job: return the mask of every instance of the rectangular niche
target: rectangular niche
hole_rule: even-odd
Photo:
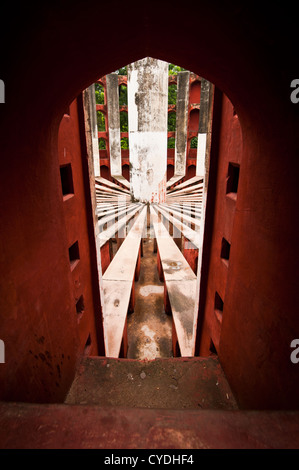
[[[229,242],[224,238],[222,238],[221,247],[221,255],[220,255],[223,262],[228,266],[228,262],[230,254],[230,248],[231,246]]]
[[[69,249],[69,257],[71,269],[72,271],[79,262],[80,258],[79,252],[79,248],[78,241],[76,241]]]
[[[240,166],[237,164],[229,162],[227,177],[226,194],[228,194],[235,198],[236,198],[237,192],[238,191],[239,175]]]
[[[211,338],[210,340],[210,346],[209,350],[211,355],[218,355],[216,348]]]
[[[84,312],[85,309],[84,298],[82,294],[76,302],[76,306],[77,318],[79,322]]]
[[[62,189],[63,199],[65,200],[74,195],[73,179],[72,175],[72,171],[71,164],[68,164],[60,166],[60,173]]]
[[[83,350],[83,355],[86,357],[90,355],[92,343],[91,339],[91,335],[89,334],[85,344],[84,351]]]
[[[220,324],[221,322],[222,324],[222,317],[224,304],[222,299],[218,293],[217,291],[215,294],[215,298],[214,309],[215,315]]]

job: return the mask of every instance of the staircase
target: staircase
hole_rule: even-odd
[[[147,361],[93,357],[83,359],[64,404],[0,403],[0,448],[7,449],[254,449],[273,448],[278,449],[299,448],[299,412],[238,410],[237,404],[226,380],[217,357],[199,358],[158,359]]]

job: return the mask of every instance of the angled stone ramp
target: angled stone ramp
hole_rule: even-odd
[[[117,205],[125,203],[127,204],[131,203],[131,199],[128,197],[110,196],[106,195],[102,195],[100,196],[96,196],[96,202],[97,206],[100,204],[104,203],[107,204],[112,204]]]
[[[95,184],[96,192],[101,192],[101,191],[112,194],[123,195],[130,195],[129,192],[125,192],[120,189],[121,188],[117,189],[107,187],[98,183]]]
[[[135,216],[138,211],[140,211],[142,204],[138,204],[133,210],[122,217],[120,219],[107,229],[100,232],[97,237],[97,248],[101,248],[108,240],[112,238],[122,229],[127,226],[128,222]]]
[[[183,203],[175,203],[169,204],[169,206],[191,216],[192,217],[196,217],[200,218],[201,216],[202,211],[201,210],[201,205],[199,204],[195,206],[194,204],[192,205],[188,203]]]
[[[103,199],[112,201],[131,201],[131,200],[130,196],[126,195],[124,195],[110,194],[103,191],[102,192],[98,191],[96,191],[96,200]]]
[[[152,205],[150,206],[151,218],[157,243],[158,253],[163,271],[165,285],[171,307],[173,322],[173,351],[176,356],[176,344],[178,341],[181,357],[193,357],[195,349],[195,341],[197,317],[195,314],[195,305],[197,278],[190,266],[172,238],[164,226],[162,222],[159,222],[157,213]]]
[[[126,335],[126,323],[133,282],[135,278],[136,265],[140,249],[141,240],[144,233],[144,229],[147,211],[147,206],[144,206],[124,241],[117,252],[104,274],[102,279],[103,293],[103,323],[104,331],[105,353],[107,357],[117,358],[120,354],[122,343],[123,341],[125,346],[127,342]],[[124,356],[126,355],[126,351],[124,351]]]
[[[114,222],[118,221],[115,219],[118,219],[125,214],[130,212],[136,208],[137,207],[139,207],[139,204],[134,203],[121,208],[115,208],[110,214],[106,214],[98,220],[98,225],[100,229],[110,222],[112,221]]]
[[[185,187],[181,189],[179,189],[170,193],[167,193],[168,196],[172,197],[176,197],[187,194],[191,194],[196,193],[200,194],[201,191],[202,193],[203,185],[204,184],[200,183],[189,187]]]
[[[170,193],[166,195],[166,200],[169,201],[179,202],[189,198],[192,197],[193,200],[200,199],[201,201],[203,194],[203,187],[201,184],[196,187],[184,188],[176,192]]]
[[[176,191],[181,189],[192,185],[196,183],[203,182],[203,178],[199,176],[195,176],[181,183],[174,187],[167,190],[167,194],[170,194]]]
[[[178,176],[174,176],[167,181],[166,185],[166,189],[172,188],[172,186],[176,183],[180,181],[184,178],[185,175],[176,175]]]
[[[117,204],[117,203],[100,204],[97,206],[97,210],[96,214],[98,217],[98,219],[107,215],[109,215],[115,212],[117,209],[120,210],[125,208],[129,205],[125,202]]]
[[[188,226],[182,222],[175,218],[168,212],[163,209],[160,205],[155,205],[154,207],[158,213],[161,213],[165,219],[175,227],[177,228],[179,232],[197,248],[201,247],[200,246],[200,239],[199,232],[192,229]]]
[[[128,204],[131,202],[129,198],[127,199],[122,198],[120,199],[119,197],[107,196],[103,195],[105,196],[97,197],[96,200],[97,205],[98,205],[105,201],[107,203],[113,203],[117,205],[117,204],[125,202]]]
[[[171,193],[171,194],[166,196],[167,200],[175,200],[180,201],[178,200],[184,199],[192,195],[192,197],[197,196],[201,198],[202,198],[202,193],[203,193],[202,189],[196,189],[192,190],[188,188],[188,190],[187,192],[187,188],[185,189],[180,190],[180,193],[176,194],[177,193]]]
[[[95,179],[95,183],[101,184],[121,191],[125,193],[129,193],[130,195],[130,191],[127,189],[121,187],[121,186],[102,177],[96,177]],[[122,181],[122,179],[119,180]],[[127,181],[126,179],[125,181]]]
[[[174,209],[166,204],[160,204],[159,207],[172,214],[172,216],[176,218],[186,224],[186,223],[190,224],[191,228],[193,225],[197,231],[200,227],[201,226],[201,222],[199,218],[188,216],[189,215],[183,213],[179,210]]]
[[[105,187],[101,188],[103,189],[96,189],[96,196],[98,197],[102,196],[106,196],[118,198],[120,200],[132,199],[131,198],[131,196],[129,194],[120,192],[119,193],[113,190],[107,192]]]
[[[166,202],[167,204],[171,204],[176,202],[179,201],[182,203],[192,203],[196,202],[199,204],[203,202],[203,200],[202,196],[192,195],[194,196],[189,195],[187,196],[183,196],[179,198],[172,198],[166,197]]]
[[[113,178],[121,184],[127,188],[130,189],[130,183],[126,178],[121,175],[112,175]]]

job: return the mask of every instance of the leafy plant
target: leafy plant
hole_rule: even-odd
[[[176,148],[175,147],[175,139],[174,137],[170,137],[168,140],[168,143],[167,148],[172,149]]]
[[[197,148],[198,142],[198,137],[193,137],[191,140],[190,144],[190,148]]]
[[[119,90],[119,105],[122,106],[126,106],[128,104],[127,97],[127,87],[124,85],[120,85]]]
[[[125,137],[121,139],[121,149],[129,149],[129,142],[127,137]]]
[[[187,70],[182,67],[170,63],[169,66],[169,75],[177,75],[177,73],[181,71],[183,71]]]
[[[104,114],[100,111],[97,111],[97,121],[98,131],[100,132],[104,132],[106,131],[105,118]]]
[[[96,104],[104,104],[104,90],[103,86],[99,83],[95,83],[95,90]]]
[[[170,84],[168,87],[168,105],[176,105],[177,99],[177,85],[175,84]]]
[[[170,113],[168,113],[168,132],[175,132],[176,130],[176,113],[172,112]]]

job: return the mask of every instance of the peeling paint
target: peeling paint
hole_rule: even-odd
[[[107,88],[107,104],[109,121],[108,122],[109,139],[110,159],[110,168],[112,176],[118,176],[122,175],[121,149],[120,134],[120,126],[119,103],[118,76],[118,74],[114,73],[106,76]]]
[[[168,84],[168,66],[166,62],[148,57],[128,65],[128,93],[130,156],[130,180],[134,199],[144,202],[164,202],[166,194],[167,147],[167,116]]]
[[[176,116],[176,133],[175,156],[175,175],[180,175],[184,176],[186,171],[186,161],[187,139],[188,115],[189,93],[189,82],[190,72],[187,71],[183,72],[178,72],[178,89],[177,93]]]

